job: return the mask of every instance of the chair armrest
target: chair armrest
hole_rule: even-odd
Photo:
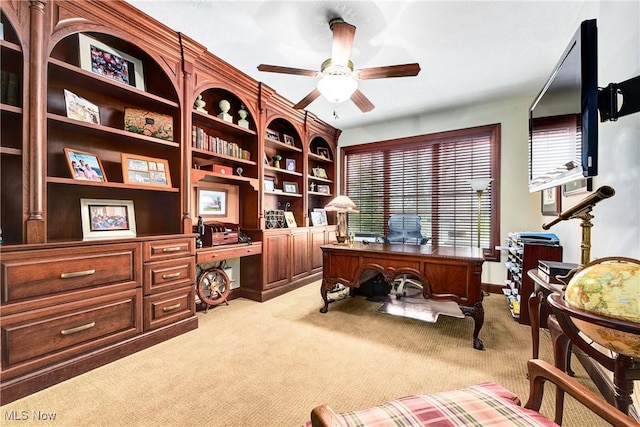
[[[621,427],[640,426],[640,424],[617,409],[601,398],[597,396],[587,388],[576,380],[547,362],[537,359],[528,360],[527,366],[529,374],[530,384],[530,395],[525,407],[539,412],[542,402],[545,381],[549,381],[554,384],[567,393],[604,420],[616,427]]]
[[[313,409],[311,413],[311,427],[343,427],[343,425],[335,412],[327,405],[322,405]]]

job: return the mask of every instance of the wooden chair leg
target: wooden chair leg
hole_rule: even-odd
[[[565,335],[556,318],[552,315],[547,320],[548,325],[551,335],[552,340],[555,366],[562,371],[566,372],[570,355],[571,340]],[[554,421],[559,425],[562,425],[564,398],[564,393],[561,388],[557,387],[556,390],[556,402],[555,417]]]

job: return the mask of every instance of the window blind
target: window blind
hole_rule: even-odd
[[[499,142],[499,125],[414,137],[402,140],[384,141],[343,148],[346,193],[359,208],[360,214],[349,214],[349,232],[372,232],[382,236],[388,234],[388,218],[395,214],[419,214],[422,220],[422,232],[435,245],[466,246],[477,246],[477,221],[478,203],[476,191],[472,190],[467,180],[478,178],[493,178],[494,180],[483,194],[480,202],[481,208],[480,245],[484,248],[493,248],[499,235],[497,216],[497,195],[499,167],[498,162]]]

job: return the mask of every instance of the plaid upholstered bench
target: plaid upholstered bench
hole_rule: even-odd
[[[550,381],[558,385],[602,418],[615,426],[640,426],[633,420],[611,406],[601,398],[594,395],[577,381],[542,360],[533,360],[528,362],[529,375],[531,383],[531,392],[529,400],[524,407],[520,406],[519,397],[495,383],[484,383],[453,391],[424,395],[415,395],[401,398],[370,408],[340,413],[336,413],[327,405],[316,407],[311,413],[311,421],[306,424],[307,427],[369,427],[434,426],[442,427],[457,426],[490,426],[494,427],[529,426],[557,426],[556,423],[538,412],[541,406],[544,381]]]

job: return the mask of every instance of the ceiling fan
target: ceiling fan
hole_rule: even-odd
[[[303,109],[321,95],[331,102],[337,103],[345,101],[350,98],[362,112],[368,112],[375,108],[368,98],[359,90],[357,80],[374,79],[396,77],[416,76],[420,70],[419,64],[415,63],[377,67],[355,70],[350,58],[356,27],[347,23],[341,18],[334,18],[329,21],[329,27],[333,33],[332,52],[331,57],[323,62],[319,71],[271,65],[261,64],[257,67],[259,71],[315,77],[322,77],[318,82],[317,87],[295,105],[295,109]]]

